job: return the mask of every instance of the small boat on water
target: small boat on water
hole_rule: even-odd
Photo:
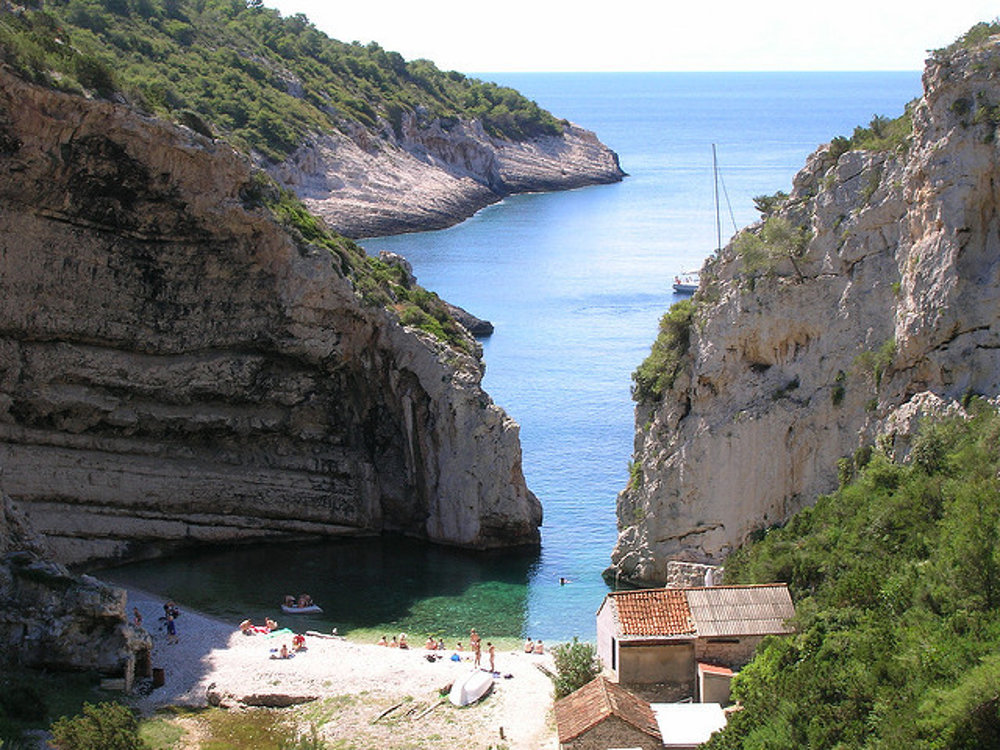
[[[697,291],[699,283],[699,272],[685,272],[680,275],[675,277],[673,285],[673,289],[676,294],[693,294]]]
[[[281,606],[282,611],[286,614],[303,614],[322,613],[323,610],[317,605],[313,604],[301,607],[297,606],[291,606],[283,603]]]
[[[472,704],[480,699],[489,692],[493,685],[493,675],[489,672],[477,669],[464,677],[456,680],[453,684],[449,694],[449,699],[452,704],[460,707]]]

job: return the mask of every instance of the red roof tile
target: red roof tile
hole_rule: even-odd
[[[588,683],[577,691],[556,702],[554,708],[558,734],[560,744],[569,742],[613,715],[644,733],[662,741],[656,717],[649,704],[618,685],[601,676]]]
[[[678,589],[647,589],[643,590],[610,592],[608,596],[613,597],[621,636],[665,636],[690,635],[696,632],[684,590]]]

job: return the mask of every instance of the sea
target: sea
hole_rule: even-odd
[[[461,639],[475,626],[484,638],[533,638],[551,642],[595,639],[595,614],[609,588],[602,577],[617,538],[615,498],[627,483],[634,434],[631,374],[648,353],[661,317],[677,299],[671,285],[676,275],[698,268],[717,247],[712,145],[717,152],[723,244],[736,230],[758,220],[752,197],[790,191],[793,177],[816,147],[881,115],[896,117],[921,93],[920,73],[915,72],[474,74],[478,78],[513,87],[556,115],[588,128],[617,153],[628,176],[620,183],[556,193],[511,196],[449,229],[361,241],[367,252],[391,251],[407,256],[421,285],[495,325],[495,333],[483,342],[486,392],[520,424],[525,477],[544,507],[541,550],[475,553],[393,538],[224,547],[122,566],[98,573],[113,581],[142,588],[231,621],[276,615],[283,594],[309,592],[325,612],[298,620],[298,626],[374,638],[402,631],[419,640],[428,634]]]

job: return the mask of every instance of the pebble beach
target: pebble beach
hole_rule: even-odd
[[[557,747],[552,708],[552,682],[543,670],[553,670],[551,654],[524,654],[519,650],[497,650],[495,664],[497,675],[492,692],[475,705],[455,708],[440,691],[473,669],[471,652],[463,652],[461,661],[451,661],[452,650],[430,652],[421,647],[425,636],[410,633],[411,647],[405,650],[355,642],[341,637],[305,635],[305,649],[286,659],[274,658],[283,644],[291,648],[291,633],[243,635],[237,626],[180,606],[182,614],[176,621],[178,643],[169,643],[161,619],[164,599],[143,591],[128,589],[128,613],[137,607],[153,640],[152,667],[163,670],[164,684],[136,700],[137,707],[147,715],[168,706],[201,707],[214,704],[233,711],[253,710],[254,706],[290,706],[305,727],[313,722],[323,740],[346,747],[420,748],[520,748],[535,750]],[[277,623],[297,633],[293,614]],[[429,661],[428,654],[443,653],[442,659]],[[484,647],[483,666],[489,664]],[[483,633],[484,646],[490,635]]]

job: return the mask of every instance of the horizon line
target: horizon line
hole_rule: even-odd
[[[628,70],[483,70],[465,72],[461,71],[456,71],[468,76],[491,74],[525,74],[529,75],[562,74],[608,75],[625,74],[779,74],[803,74],[826,73],[846,74],[853,73],[915,73],[922,74],[924,70],[913,68],[896,68],[892,69],[776,69],[704,70],[648,70],[644,69]]]

